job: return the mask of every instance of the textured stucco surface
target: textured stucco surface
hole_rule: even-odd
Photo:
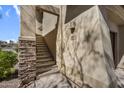
[[[56,28],[57,20],[57,16],[46,12],[44,12],[43,15],[43,28],[42,35],[44,36],[48,34],[48,33],[52,31]]]
[[[35,16],[35,6],[27,6],[23,5],[22,7],[21,5],[21,35],[19,36],[24,37],[24,36],[27,37],[35,37],[36,30],[35,32],[36,27]]]
[[[58,26],[57,28],[58,24],[58,16],[48,13],[44,13],[43,24],[43,29],[42,33],[46,42],[48,46],[50,51],[52,54],[54,58],[55,60],[56,58],[56,44],[57,30]]]
[[[123,55],[120,61],[120,62],[117,67],[115,71],[117,77],[117,81],[118,87],[122,87],[123,89],[124,85],[124,55]]]
[[[63,73],[69,78],[76,83],[81,86],[83,86],[83,84],[89,84],[89,86],[94,87],[115,87],[116,85],[116,79],[113,68],[114,68],[112,53],[111,44],[109,34],[109,30],[102,16],[98,7],[99,6],[95,6],[84,12],[77,17],[72,20],[66,24],[64,24],[63,19],[64,21],[65,13],[66,9],[63,7],[61,16],[63,17],[60,22],[61,26],[58,31],[57,42],[57,63],[60,70]],[[74,33],[71,33],[71,28],[75,28],[75,29]]]

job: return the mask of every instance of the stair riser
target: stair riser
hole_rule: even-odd
[[[48,47],[45,45],[36,45],[36,47]]]
[[[49,58],[47,57],[51,58],[53,56],[49,55],[44,55],[40,56],[36,56],[36,58],[47,58],[45,57]]]
[[[36,51],[37,55],[42,55],[46,54],[47,55],[51,55],[47,53],[49,53],[49,51],[48,50],[44,50],[42,51]]]
[[[38,54],[36,58],[40,58],[39,57],[42,56],[41,58],[46,57],[53,57],[51,55],[41,54],[39,54],[39,56]]]
[[[36,39],[36,42],[46,42],[44,40],[40,39]]]
[[[49,54],[49,50],[47,49],[36,49],[36,53],[44,52],[48,52]]]
[[[44,58],[40,58],[36,60],[38,61],[36,62],[40,62],[38,63],[42,62],[53,61],[53,59]]]
[[[36,46],[48,46],[45,44],[36,44]]]
[[[47,44],[44,42],[36,42],[36,44]]]
[[[35,49],[43,49],[41,50],[46,49],[48,50],[48,48],[46,47],[38,47]]]
[[[51,63],[47,64],[37,65],[36,68],[39,68],[51,66],[55,65],[55,63]]]
[[[49,49],[47,48],[40,48],[36,49],[37,53],[39,51],[47,51],[45,50],[49,51]]]
[[[49,67],[45,68],[47,67],[41,69],[40,67],[37,71],[36,74],[38,75],[48,71],[51,70],[51,67]]]
[[[38,61],[40,58],[41,60],[44,59],[54,59],[50,56],[38,56],[36,57]]]

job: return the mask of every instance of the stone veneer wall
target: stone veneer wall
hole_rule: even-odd
[[[114,72],[114,64],[113,60],[111,44],[109,32],[109,29],[104,19],[98,6],[95,6],[82,13],[73,19],[69,22],[65,24],[64,22],[66,13],[66,7],[64,6],[62,6],[60,16],[59,28],[57,36],[57,64],[59,68],[59,70],[71,80],[81,87],[85,86],[83,85],[85,84],[91,87],[116,87],[116,78]]]
[[[36,61],[36,44],[35,40],[31,40],[20,38],[19,41],[19,55],[18,53],[19,59],[19,78],[21,81],[20,87],[26,87],[30,85],[30,84],[34,82],[36,75],[36,65],[35,67]]]

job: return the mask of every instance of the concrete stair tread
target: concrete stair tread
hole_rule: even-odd
[[[49,50],[48,47],[39,47],[39,46],[35,49],[39,50],[37,49],[42,50],[46,49]]]
[[[43,47],[45,48],[36,48],[37,52],[39,50],[48,50],[50,49]]]
[[[52,67],[51,65],[51,69],[43,73],[38,75],[37,78],[37,79],[41,79],[39,78],[42,77],[46,75],[49,75],[54,73],[58,73],[59,71],[57,65],[53,65]]]
[[[35,39],[38,40],[36,42],[40,41],[44,41],[44,39],[39,37]]]
[[[48,67],[44,67],[37,69],[36,74],[39,75],[37,74],[42,74],[43,73],[51,70],[52,68],[51,67],[53,66],[46,66]]]
[[[47,45],[36,45],[37,48],[42,47],[47,47]]]
[[[50,61],[48,60],[53,60],[53,58],[49,57],[36,57],[38,62],[39,59],[39,61],[42,60],[47,60]]]
[[[44,38],[40,35],[36,35],[37,39],[39,37]]]
[[[48,58],[52,56],[50,55],[42,55],[38,56],[37,54],[36,58]]]
[[[35,43],[40,44],[46,44],[45,41],[39,41],[38,43],[38,41]]]
[[[46,44],[42,44],[38,45],[36,43],[36,46],[48,46]]]
[[[49,66],[55,65],[55,61],[49,61],[47,62],[41,63],[37,63],[36,66],[36,68],[40,68],[45,67],[47,68]]]
[[[45,41],[40,39],[35,39],[37,40],[36,43],[45,43]]]
[[[46,54],[46,55],[50,52],[47,50],[43,50],[45,51],[36,51],[37,55],[42,55]]]
[[[51,57],[51,55],[49,54],[37,54],[37,57],[41,56],[46,57]]]
[[[46,45],[46,43],[36,43],[37,46],[42,45]]]
[[[40,59],[36,61],[38,62],[42,62],[49,61],[53,61],[53,58],[43,58],[45,59]]]
[[[45,50],[36,50],[37,54],[39,52],[49,52],[49,50],[47,49],[43,49]]]
[[[36,46],[45,45],[47,44],[44,43],[40,43],[36,44]]]
[[[42,37],[37,37],[36,40],[44,40],[44,38]]]

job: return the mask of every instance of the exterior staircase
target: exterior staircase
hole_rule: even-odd
[[[45,42],[44,38],[40,35],[36,35],[36,73],[37,77],[38,75],[48,71],[52,69],[52,68],[56,63],[52,55],[51,54],[47,45]]]

